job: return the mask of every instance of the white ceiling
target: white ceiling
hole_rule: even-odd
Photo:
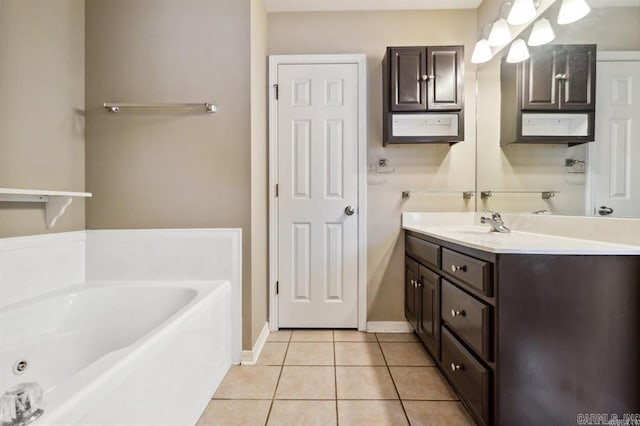
[[[406,10],[429,9],[474,9],[478,7],[482,0],[264,0],[268,12],[315,11],[355,11],[378,10]]]

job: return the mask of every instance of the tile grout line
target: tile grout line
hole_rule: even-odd
[[[334,371],[334,377],[335,399],[335,406],[336,422],[336,426],[339,426],[339,419],[338,404],[337,381],[337,370],[336,351],[335,330],[332,330],[333,344],[333,357],[334,363],[333,367]]]
[[[376,342],[377,342],[383,357],[389,376],[390,376],[395,390],[398,395],[398,400],[400,403],[403,412],[407,421],[407,425],[411,425],[411,422],[404,406],[402,398],[395,382],[395,380],[391,372],[388,362],[381,345],[376,333]]]
[[[265,426],[268,424],[274,404],[276,392],[277,392],[281,377],[283,372],[285,360],[287,355],[293,333],[292,330],[287,343],[287,347],[286,347],[284,356],[282,359],[282,363],[280,366],[280,371],[272,396],[271,401],[265,422]]]

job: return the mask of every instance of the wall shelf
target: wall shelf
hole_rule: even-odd
[[[489,190],[485,191],[481,191],[481,199],[488,199],[494,195],[503,194],[523,195],[534,194],[540,194],[543,200],[547,200],[553,198],[560,191],[543,191],[539,190],[529,191],[524,190],[520,191],[516,190],[508,190],[494,191]]]
[[[28,202],[45,203],[45,218],[47,228],[52,228],[60,217],[62,216],[74,198],[85,198],[92,197],[92,193],[82,192],[56,191],[44,190],[21,189],[4,188],[0,188],[0,202]]]
[[[216,106],[208,102],[196,103],[119,103],[106,102],[102,105],[106,110],[112,113],[118,113],[122,109],[152,109],[156,110],[161,109],[169,110],[176,109],[199,109],[207,113],[213,113],[217,112]]]
[[[408,190],[402,192],[402,198],[409,198],[413,195],[426,195],[424,196],[432,195],[455,194],[462,194],[463,199],[467,200],[472,198],[476,191],[460,191],[438,190]]]

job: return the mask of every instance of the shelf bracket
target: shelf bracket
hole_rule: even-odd
[[[481,194],[481,198],[484,199],[490,198],[492,195],[492,191],[482,191]]]
[[[547,200],[552,198],[555,197],[556,193],[551,191],[546,191],[541,193],[541,196],[543,200]]]
[[[72,202],[72,197],[68,196],[48,196],[48,200],[46,203],[45,211],[46,225],[47,228],[51,228],[55,225],[57,221],[64,213],[68,207]]]
[[[463,194],[463,199],[468,200],[472,198],[474,193],[473,191],[464,191]]]

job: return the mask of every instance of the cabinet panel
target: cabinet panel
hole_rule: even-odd
[[[419,279],[419,266],[417,262],[408,257],[405,257],[405,283],[404,287],[405,301],[405,318],[410,322],[414,329],[417,329],[418,325],[418,308],[419,306],[418,289],[416,284]]]
[[[418,336],[436,359],[439,359],[440,323],[440,279],[436,274],[420,264],[419,270],[420,278],[419,277],[420,287],[420,302],[419,326],[417,332]]]
[[[558,51],[555,49],[544,47],[532,51],[530,59],[524,62],[521,66],[523,71],[522,82],[523,86],[522,107],[523,110],[556,110],[559,106],[559,98],[558,94],[559,86],[559,81],[555,77],[563,72],[558,69],[558,63],[557,59]]]
[[[444,248],[442,251],[442,269],[452,276],[464,283],[488,296],[492,296],[491,273],[491,264],[478,259],[473,258],[457,252]]]
[[[427,107],[427,103],[425,94],[426,86],[422,78],[426,71],[426,49],[423,47],[408,47],[404,48],[390,48],[391,86],[391,111],[426,111]]]
[[[438,268],[440,259],[440,247],[437,245],[415,237],[408,235],[405,240],[405,249],[407,254],[428,265]]]
[[[446,110],[453,111],[462,109],[463,65],[463,50],[462,46],[444,46],[440,47],[427,47],[428,69],[427,108],[429,111],[435,110]]]
[[[581,45],[573,46],[569,45],[564,47],[564,54],[562,58],[563,62],[564,74],[562,83],[563,87],[560,108],[564,110],[595,110],[595,71],[596,67],[595,54],[595,46],[586,45],[588,46]]]

